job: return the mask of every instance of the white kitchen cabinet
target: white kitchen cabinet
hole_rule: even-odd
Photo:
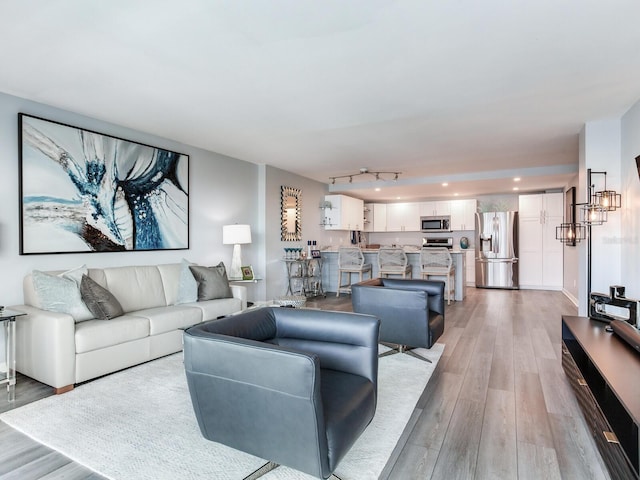
[[[551,193],[547,194],[519,195],[519,283],[521,288],[561,290],[563,285],[563,245],[560,241],[555,239],[555,228],[563,222],[564,200],[563,193]]]
[[[376,204],[372,203],[364,205],[364,216],[365,220],[364,229],[365,232],[387,232],[387,204]]]
[[[363,200],[343,195],[325,195],[325,206],[329,202],[331,208],[325,208],[325,218],[324,222],[325,230],[362,230],[364,225],[364,204]]]
[[[387,204],[386,227],[386,231],[420,231],[420,211],[418,203],[393,203]]]
[[[421,202],[419,205],[420,216],[446,216],[451,214],[451,201],[431,201],[429,202]]]
[[[451,227],[452,231],[462,231],[475,230],[475,214],[477,210],[477,201],[474,199],[466,199],[464,200],[454,200],[450,202]]]

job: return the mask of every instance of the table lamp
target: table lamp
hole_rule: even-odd
[[[232,225],[223,225],[223,244],[230,244],[234,245],[231,266],[229,270],[229,279],[237,280],[242,278],[241,265],[242,267],[241,252],[241,244],[251,244],[251,234],[250,225],[244,224],[236,224]]]

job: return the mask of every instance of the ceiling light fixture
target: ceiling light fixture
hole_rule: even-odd
[[[329,177],[331,184],[335,184],[337,179],[348,178],[348,183],[353,183],[353,178],[363,175],[372,175],[376,180],[384,180],[383,175],[393,175],[393,180],[398,180],[399,175],[403,172],[387,171],[371,171],[367,168],[360,168],[358,173]]]

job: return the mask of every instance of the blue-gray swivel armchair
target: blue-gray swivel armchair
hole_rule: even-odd
[[[324,479],[330,477],[344,456],[372,420],[376,409],[378,364],[377,351],[379,320],[373,316],[341,312],[284,308],[261,308],[189,328],[184,334],[185,369],[193,406],[202,435],[206,438],[266,459],[270,462],[249,478],[254,478],[281,464]]]
[[[380,333],[380,342],[393,348],[380,356],[396,353],[407,353],[422,360],[431,361],[410,350],[414,347],[430,348],[442,334],[444,330],[445,311],[444,282],[433,280],[377,278],[352,285],[352,304],[354,312],[378,316],[381,322]]]

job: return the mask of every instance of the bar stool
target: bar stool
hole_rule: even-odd
[[[450,252],[447,248],[431,247],[422,247],[420,255],[421,275],[423,279],[428,279],[430,275],[435,276],[442,276],[446,278],[445,283],[445,289],[448,306],[454,293],[455,286],[453,281],[455,270]]]
[[[384,277],[390,275],[402,275],[402,278],[406,278],[407,274],[411,278],[412,267],[408,263],[408,258],[403,248],[391,247],[383,247],[379,249],[378,258],[378,277]]]
[[[338,251],[338,284],[336,296],[339,296],[342,290],[346,293],[351,293],[351,276],[354,272],[359,274],[359,282],[363,281],[363,274],[368,272],[370,279],[372,275],[372,264],[364,264],[364,255],[359,247],[340,247]],[[348,284],[342,284],[342,273],[348,273]]]

